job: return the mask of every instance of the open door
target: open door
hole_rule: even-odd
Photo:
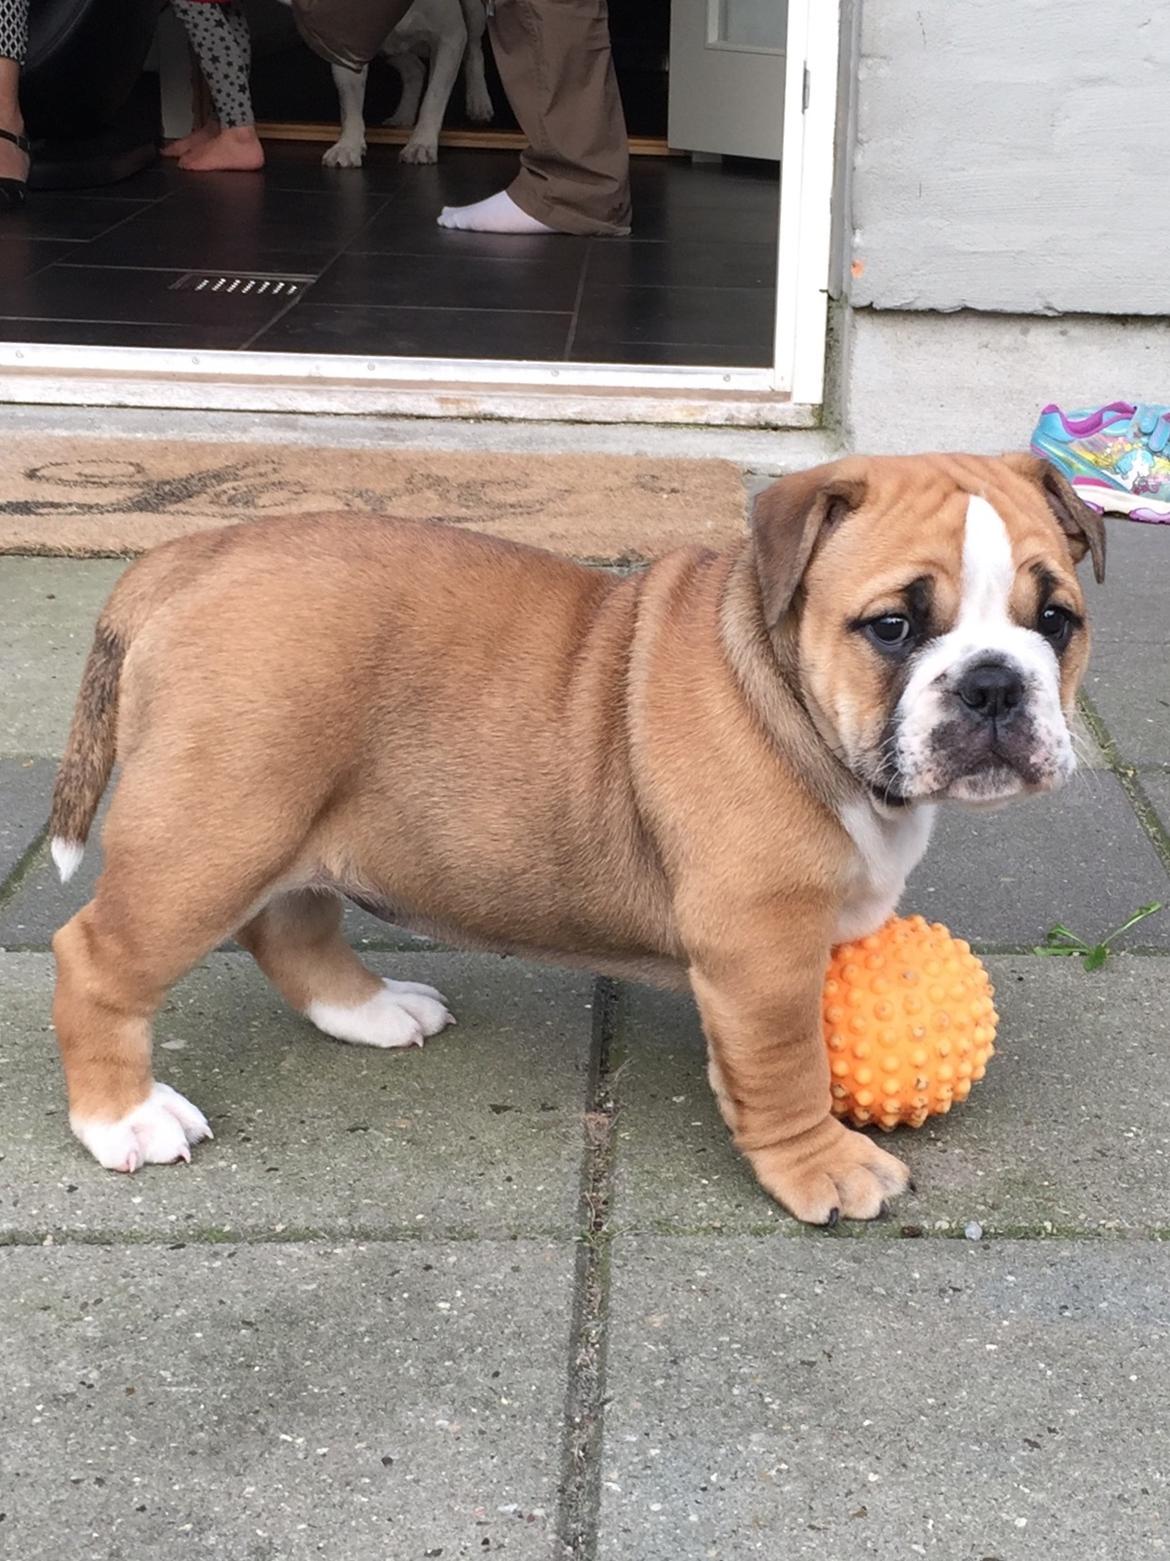
[[[823,398],[837,111],[840,0],[672,0],[681,35],[698,20],[695,76],[676,50],[669,113],[672,139],[693,150],[728,154],[726,167],[701,169],[664,159],[657,201],[645,199],[646,221],[629,239],[583,243],[555,238],[514,260],[487,256],[468,289],[446,277],[444,297],[436,296],[433,212],[442,188],[400,203],[387,194],[397,177],[386,165],[349,178],[296,168],[233,185],[229,196],[248,221],[243,231],[225,218],[226,195],[156,170],[174,203],[202,201],[218,222],[220,249],[282,257],[310,211],[337,216],[336,232],[317,225],[297,253],[296,296],[288,309],[252,291],[258,267],[249,262],[246,283],[203,290],[184,248],[195,229],[157,215],[158,188],[117,229],[96,259],[82,263],[71,240],[68,259],[42,266],[21,289],[5,281],[7,331],[0,345],[0,401],[70,405],[493,418],[756,427],[815,426]],[[751,352],[746,362],[674,350],[723,340],[702,335],[717,310],[742,322],[752,309],[746,332]],[[721,252],[733,245],[776,257],[749,256],[750,282],[728,281]],[[438,348],[418,335],[423,315],[460,316]],[[93,311],[81,315],[76,292],[89,276]],[[609,332],[581,332],[591,307]],[[490,268],[509,273],[511,309]],[[131,225],[149,227],[146,264]],[[410,171],[442,185],[443,167]],[[736,204],[747,181],[764,197]],[[690,109],[703,117],[680,129],[678,115]],[[610,340],[629,351],[621,358],[604,355]],[[734,198],[706,199],[723,182]],[[240,318],[222,313],[230,299],[242,306]],[[455,254],[443,258],[449,273],[464,264]],[[490,306],[467,311],[471,293]],[[745,152],[760,160],[754,169],[738,161]],[[259,302],[259,327],[248,312]],[[273,226],[274,207],[288,212]]]
[[[668,121],[668,142],[680,150],[780,161],[782,150],[785,67],[788,21],[786,0],[672,0]]]

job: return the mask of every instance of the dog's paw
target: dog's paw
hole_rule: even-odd
[[[75,1134],[101,1164],[108,1169],[129,1173],[148,1163],[190,1162],[190,1146],[213,1136],[210,1126],[201,1111],[172,1088],[162,1083],[154,1083],[150,1094],[142,1104],[120,1119],[112,1122],[102,1122],[71,1115],[70,1122]]]
[[[426,139],[417,140],[412,138],[403,146],[399,159],[403,163],[417,165],[428,165],[437,163],[437,144],[434,140]]]
[[[382,121],[383,126],[389,128],[408,129],[412,127],[415,121],[416,113],[401,106],[396,112]]]
[[[322,156],[322,164],[327,167],[346,168],[361,168],[366,151],[366,142],[362,141],[349,141],[342,139],[326,150]]]
[[[475,123],[488,123],[494,118],[494,108],[490,97],[485,89],[468,91],[466,99],[466,111],[469,118]]]
[[[882,1214],[887,1200],[907,1190],[911,1176],[906,1166],[863,1134],[850,1130],[831,1118],[799,1139],[747,1154],[761,1186],[798,1219],[816,1225],[834,1225],[839,1218],[873,1219]]]
[[[316,1027],[332,1037],[352,1043],[384,1048],[397,1048],[422,1045],[425,1038],[435,1035],[454,1020],[441,993],[432,987],[418,983],[384,980],[382,990],[359,1006],[347,1008],[332,1004],[313,1002],[305,1014]]]

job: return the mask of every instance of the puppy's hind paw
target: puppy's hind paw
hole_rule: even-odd
[[[311,1002],[305,1014],[316,1027],[332,1037],[352,1043],[385,1048],[399,1048],[422,1045],[425,1038],[436,1034],[454,1021],[441,994],[432,987],[417,983],[383,980],[383,989],[360,1005],[349,1007],[320,1002]]]
[[[190,1162],[190,1146],[214,1136],[201,1110],[164,1083],[155,1083],[145,1102],[115,1121],[102,1121],[71,1114],[70,1121],[74,1133],[105,1168],[130,1174],[147,1163]]]

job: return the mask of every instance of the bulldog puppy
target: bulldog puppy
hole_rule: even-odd
[[[720,1110],[764,1189],[805,1222],[874,1217],[909,1181],[902,1162],[832,1117],[819,1003],[829,947],[877,929],[893,911],[942,801],[988,806],[1057,786],[1075,767],[1067,723],[1090,643],[1075,565],[1087,552],[1103,576],[1104,527],[1061,478],[1035,457],[851,458],[777,482],[757,502],[750,536],[727,552],[682,549],[627,579],[456,528],[349,515],[272,519],[184,538],[156,549],[124,574],[100,617],[52,804],[52,852],[64,878],[74,869],[115,758],[123,766],[104,832],[105,866],[94,899],[56,935],[56,1020],[74,1132],[107,1168],[183,1160],[210,1129],[198,1109],[151,1075],[151,1020],[170,986],[233,933],[292,1006],[330,1037],[381,1048],[419,1045],[451,1019],[438,991],[372,975],[339,936],[343,896],[405,926],[473,946],[691,987],[701,1013]]]

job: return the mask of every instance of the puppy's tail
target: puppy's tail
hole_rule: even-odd
[[[50,817],[51,854],[62,882],[68,882],[81,863],[89,831],[115,761],[119,687],[127,643],[104,616],[99,619],[83,675],[65,752],[55,780]]]

